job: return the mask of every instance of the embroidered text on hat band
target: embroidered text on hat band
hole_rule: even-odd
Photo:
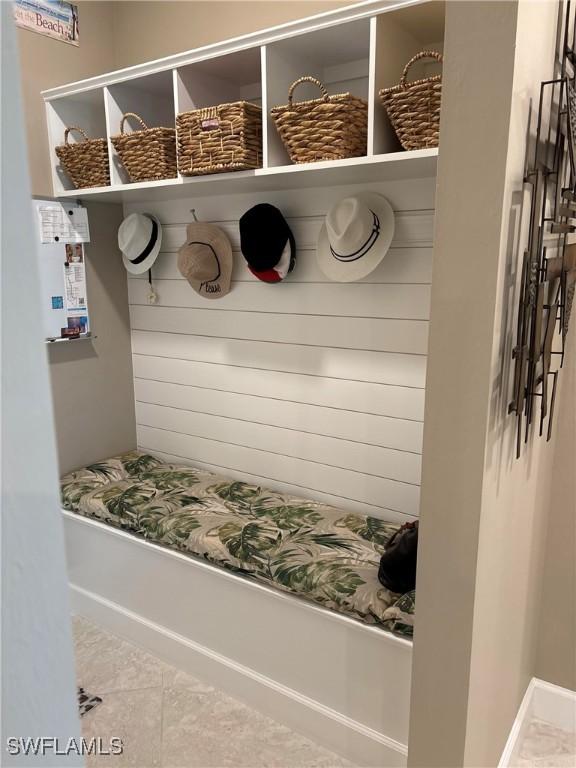
[[[371,210],[373,217],[373,227],[370,235],[364,244],[357,250],[350,254],[344,255],[336,252],[330,244],[330,250],[333,256],[340,261],[347,262],[355,261],[365,255],[374,245],[380,234],[380,221],[377,215]]]
[[[158,233],[158,227],[157,222],[153,219],[151,219],[152,223],[152,230],[150,239],[148,244],[142,253],[134,259],[130,259],[131,263],[137,265],[144,261],[152,251],[155,247]]]

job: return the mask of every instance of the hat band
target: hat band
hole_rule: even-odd
[[[357,260],[365,255],[374,245],[380,234],[380,222],[378,216],[372,211],[373,217],[373,227],[371,233],[366,241],[359,249],[352,253],[348,254],[338,254],[330,244],[330,250],[333,256],[340,261],[347,262],[351,262]]]
[[[202,241],[188,241],[185,246],[201,245],[208,248],[211,250],[218,267],[218,274],[209,280],[200,281],[200,290],[203,286],[207,293],[213,293],[220,292],[221,289],[219,285],[210,285],[210,283],[217,283],[222,274],[220,262],[215,249],[210,243]]]
[[[143,262],[150,254],[155,247],[158,233],[158,227],[157,222],[153,219],[151,219],[152,223],[152,231],[150,240],[148,244],[141,254],[134,259],[129,259],[131,263],[137,265]]]

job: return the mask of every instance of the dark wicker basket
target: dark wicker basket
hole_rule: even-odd
[[[160,127],[149,128],[137,114],[128,112],[123,115],[120,126],[120,134],[112,137],[111,140],[129,177],[131,182],[140,182],[173,178],[177,176],[176,149],[176,133],[174,128]],[[140,130],[128,133],[124,132],[125,121],[129,118],[134,118],[141,126]]]
[[[106,139],[89,139],[84,131],[80,127],[71,126],[65,129],[64,144],[55,148],[56,153],[65,172],[72,182],[75,188],[80,189],[110,185],[110,180],[108,150]],[[67,143],[71,131],[75,131],[81,134],[84,140],[73,144]]]
[[[440,53],[433,51],[422,51],[416,55],[406,64],[399,84],[391,88],[380,90],[380,98],[388,114],[391,123],[403,148],[409,150],[437,147],[439,140],[439,129],[442,83],[442,75],[437,75],[407,83],[408,71],[415,62],[424,58],[434,58],[440,63],[444,60]]]
[[[260,107],[245,101],[238,101],[208,108],[204,108],[181,113],[177,117],[178,171],[186,176],[252,169],[260,167],[262,156],[262,112]]]
[[[333,95],[329,95],[322,83],[314,77],[304,76],[295,81],[288,90],[288,105],[274,107],[271,111],[271,115],[292,162],[297,163],[304,163],[325,160],[335,160],[365,155],[367,150],[367,121],[368,107],[367,102],[348,93]],[[312,82],[322,90],[322,98],[295,103],[293,99],[294,89],[303,82]]]

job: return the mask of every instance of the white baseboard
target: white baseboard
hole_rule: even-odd
[[[120,606],[111,601],[82,588],[71,585],[71,599],[74,612],[121,636],[147,650],[162,660],[214,685],[224,691],[361,766],[385,768],[403,768],[406,764],[407,746],[369,728],[259,673]]]
[[[536,718],[545,721],[565,730],[576,732],[576,692],[561,687],[533,677],[528,686],[501,757],[498,768],[505,768],[516,765],[522,743],[531,721]]]

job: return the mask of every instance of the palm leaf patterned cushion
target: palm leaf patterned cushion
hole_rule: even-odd
[[[399,596],[382,587],[377,578],[380,557],[388,540],[399,526],[376,518],[346,512],[317,501],[308,501],[216,475],[194,467],[168,464],[149,454],[133,451],[70,473],[62,479],[62,500],[65,508],[186,554],[202,558],[215,565],[294,594],[353,618],[407,636],[411,635],[414,602],[407,597],[399,607],[397,603]]]

